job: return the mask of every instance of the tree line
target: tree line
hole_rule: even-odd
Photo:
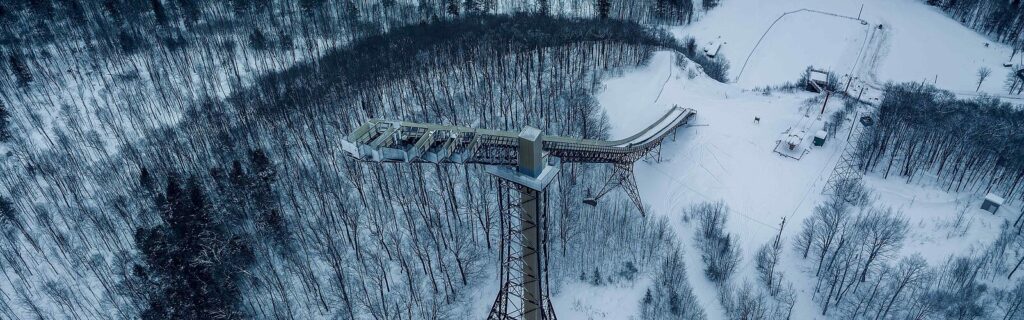
[[[997,41],[1006,43],[1018,50],[1024,45],[1024,37],[1020,36],[1024,33],[1024,6],[1021,1],[983,0],[966,1],[958,0],[926,0],[927,4],[938,8],[959,22],[981,33],[995,37]]]
[[[1022,199],[1024,186],[1024,133],[1020,125],[1024,119],[1024,113],[1011,105],[992,98],[981,98],[970,100],[957,99],[950,93],[922,84],[898,84],[887,86],[875,116],[876,120],[866,133],[858,148],[861,169],[868,171],[880,171],[883,177],[898,175],[910,181],[928,179],[950,191],[970,190],[980,192],[995,192],[1009,199]],[[926,173],[935,178],[925,178]]]
[[[964,255],[951,255],[936,265],[932,265],[917,253],[906,255],[898,254],[906,239],[910,222],[897,211],[875,205],[870,199],[869,192],[858,179],[841,181],[836,191],[815,208],[813,214],[804,220],[794,246],[797,254],[805,260],[816,279],[812,296],[822,315],[832,315],[847,319],[879,319],[902,318],[925,319],[972,319],[989,318],[1012,319],[1020,316],[1024,285],[1019,278],[1014,278],[1012,267],[1020,261],[1020,254],[1011,247],[1024,241],[1015,225],[1003,223],[996,241]]]

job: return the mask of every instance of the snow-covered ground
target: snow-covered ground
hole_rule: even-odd
[[[754,279],[753,255],[757,248],[774,237],[783,218],[788,222],[782,233],[786,242],[781,263],[785,278],[794,283],[798,298],[793,319],[818,319],[820,312],[811,300],[814,275],[791,247],[801,223],[825,197],[820,193],[845,147],[845,133],[831,139],[823,148],[810,147],[809,136],[802,143],[809,150],[798,161],[772,152],[783,131],[807,131],[808,136],[822,127],[823,121],[818,119],[820,104],[806,104],[813,94],[805,92],[763,94],[748,89],[792,81],[809,65],[867,78],[869,82],[938,80],[937,86],[966,94],[975,91],[977,69],[985,65],[994,71],[981,90],[1000,94],[1005,70],[1001,65],[1009,56],[1009,48],[994,43],[985,48],[986,39],[917,1],[901,0],[864,1],[863,24],[858,20],[812,11],[798,11],[779,19],[754,52],[740,78],[731,84],[720,84],[697,72],[696,78],[690,79],[693,62],[681,69],[674,63],[675,55],[667,52],[656,53],[649,65],[607,81],[599,100],[612,122],[612,139],[627,137],[650,124],[674,104],[698,110],[690,126],[680,129],[677,140],[665,142],[660,162],[638,163],[635,170],[641,194],[653,214],[669,216],[686,251],[689,281],[710,319],[725,319],[715,286],[704,276],[698,251],[692,246],[693,226],[682,221],[683,212],[694,203],[722,200],[732,209],[726,230],[739,236],[743,254],[738,280]],[[911,230],[899,255],[922,254],[931,265],[943,262],[949,255],[968,253],[994,240],[1000,223],[1020,210],[1006,207],[996,216],[979,209],[981,195],[949,192],[925,183],[906,183],[903,179],[868,176],[865,184],[874,191],[873,203],[899,210],[908,218]],[[860,2],[795,0],[775,1],[736,0],[727,2],[694,25],[674,30],[678,36],[695,35],[701,44],[717,38],[726,43],[722,49],[732,64],[730,77],[735,79],[746,57],[770,25],[782,14],[805,8],[857,17]],[[608,309],[609,298],[626,307],[641,299],[643,290],[627,287],[602,296],[604,288],[572,283],[580,288],[565,290],[554,298],[561,317],[576,319],[620,319],[636,313],[632,307]],[[842,104],[837,98],[829,103],[824,119]],[[963,221],[956,223],[962,211]]]
[[[703,43],[715,38],[726,43],[721,49],[733,65],[729,76],[740,86],[748,88],[795,80],[800,72],[809,65],[845,74],[856,68],[864,71],[853,74],[866,77],[872,71],[878,82],[894,81],[898,82],[923,81],[964,94],[974,94],[977,84],[979,67],[988,67],[993,73],[982,85],[980,91],[992,94],[1004,94],[1003,82],[1010,69],[1002,66],[1008,62],[1012,51],[1010,47],[994,42],[954,21],[941,12],[916,0],[872,0],[856,1],[834,0],[786,0],[778,1],[734,0],[727,1],[692,25],[675,29],[675,34],[693,36]],[[865,45],[865,40],[876,36],[882,40],[878,48]],[[873,48],[879,50],[877,63],[857,57],[875,57]],[[743,73],[739,73],[749,55],[749,60]],[[1019,54],[1013,61],[1019,64],[1022,58]],[[867,25],[853,19],[859,16]]]
[[[798,224],[821,199],[820,192],[842,150],[839,143],[830,143],[819,149],[812,149],[799,160],[783,157],[773,152],[780,134],[791,127],[817,130],[822,124],[817,118],[818,110],[810,110],[811,117],[804,117],[808,110],[802,107],[804,100],[813,96],[809,92],[768,96],[710,80],[702,75],[690,80],[684,70],[673,70],[673,54],[663,52],[655,55],[648,67],[606,82],[606,89],[599,98],[612,120],[612,139],[627,136],[654,120],[674,104],[697,110],[697,117],[691,122],[692,126],[681,129],[676,141],[664,144],[661,163],[640,163],[635,169],[642,196],[654,214],[669,216],[685,247],[690,281],[698,298],[712,320],[724,318],[714,285],[703,276],[701,260],[696,248],[691,246],[693,233],[681,219],[684,210],[696,203],[723,200],[731,209],[727,230],[739,234],[745,258],[741,265],[741,274],[753,274],[752,256],[758,246],[770,240],[776,233],[783,216],[790,222],[783,235],[796,234]],[[841,106],[838,102],[830,103],[833,108]],[[659,95],[661,84],[665,84],[664,91]],[[754,122],[755,117],[761,117],[759,124]]]

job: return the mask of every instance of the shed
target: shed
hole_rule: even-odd
[[[826,140],[828,133],[824,130],[818,130],[815,135],[813,142],[814,146],[818,146],[819,147],[823,146]]]
[[[803,141],[803,132],[798,132],[800,133],[791,133],[785,138],[785,142],[787,143],[789,150],[795,150],[798,145]]]
[[[717,39],[708,42],[703,49],[705,55],[710,58],[715,58],[720,51],[724,43],[719,40],[721,39]]]
[[[828,86],[828,75],[829,75],[827,71],[811,68],[808,70],[807,81],[806,86],[807,90],[814,92],[819,93],[826,91]]]
[[[868,126],[872,126],[874,122],[873,118],[871,116],[867,115],[863,116],[859,120],[861,124],[866,127]]]
[[[992,193],[988,193],[985,197],[981,209],[988,211],[994,214],[996,213],[1000,207],[1004,202],[1003,198]]]

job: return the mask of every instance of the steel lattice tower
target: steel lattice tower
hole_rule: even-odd
[[[821,193],[827,195],[833,195],[836,191],[836,189],[841,187],[841,184],[850,181],[859,181],[863,176],[860,165],[859,157],[856,153],[864,137],[863,132],[872,124],[870,115],[866,115],[865,118],[858,119],[856,115],[851,123],[850,131],[842,155],[828,179]]]
[[[517,319],[536,320],[557,319],[550,301],[547,273],[547,227],[548,213],[547,187],[558,174],[560,163],[606,163],[615,165],[612,175],[598,194],[583,201],[594,206],[600,197],[615,187],[622,187],[643,213],[643,207],[632,169],[633,163],[657,148],[666,137],[685,124],[697,113],[693,110],[675,106],[656,122],[631,137],[614,141],[604,141],[544,135],[539,129],[528,126],[518,133],[464,127],[379,120],[371,120],[354,131],[342,142],[344,150],[357,160],[379,162],[485,164],[486,172],[498,178],[498,203],[500,224],[499,263],[500,288],[487,319]]]

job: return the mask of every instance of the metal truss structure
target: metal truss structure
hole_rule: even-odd
[[[632,164],[616,164],[608,180],[601,190],[596,193],[584,199],[584,203],[592,206],[596,206],[599,199],[616,187],[622,187],[623,190],[634,203],[642,214],[647,214],[641,200],[632,167]]]
[[[501,229],[499,247],[499,274],[501,285],[488,316],[487,320],[520,319],[556,319],[553,307],[549,299],[550,293],[548,282],[548,257],[547,239],[548,219],[547,212],[548,204],[546,191],[534,192],[527,187],[508,180],[498,179],[499,212],[499,224]],[[524,209],[535,203],[545,209],[539,210],[536,219],[520,219],[527,214]],[[540,235],[536,242],[529,239],[530,235]]]
[[[484,164],[488,173],[499,178],[498,186],[500,218],[500,289],[488,316],[488,320],[511,319],[543,320],[556,318],[549,297],[547,273],[547,185],[558,175],[560,162],[579,163],[607,163],[615,165],[611,177],[598,194],[583,201],[594,206],[598,199],[612,189],[621,186],[643,214],[644,210],[632,170],[633,163],[657,148],[668,135],[685,124],[696,114],[694,110],[675,106],[657,121],[635,135],[621,140],[607,141],[543,135],[539,129],[526,127],[520,133],[464,127],[382,120],[370,120],[350,134],[343,143],[343,149],[360,161],[422,163]]]
[[[835,194],[837,188],[841,187],[842,183],[850,181],[856,181],[861,179],[863,175],[858,157],[855,153],[863,137],[862,133],[867,127],[872,125],[872,121],[870,116],[866,116],[861,118],[856,117],[851,123],[851,128],[847,138],[846,145],[840,159],[837,163],[833,171],[830,175],[822,191],[823,195],[831,195]]]
[[[351,133],[343,143],[345,150],[354,157],[366,161],[386,162],[479,164],[513,166],[517,165],[518,153],[518,133],[514,132],[482,129],[476,128],[372,119]],[[696,114],[694,110],[675,106],[657,121],[635,135],[620,140],[608,141],[544,135],[543,140],[543,150],[547,156],[559,158],[563,163],[595,163],[632,164],[656,147],[675,129],[687,123]]]

